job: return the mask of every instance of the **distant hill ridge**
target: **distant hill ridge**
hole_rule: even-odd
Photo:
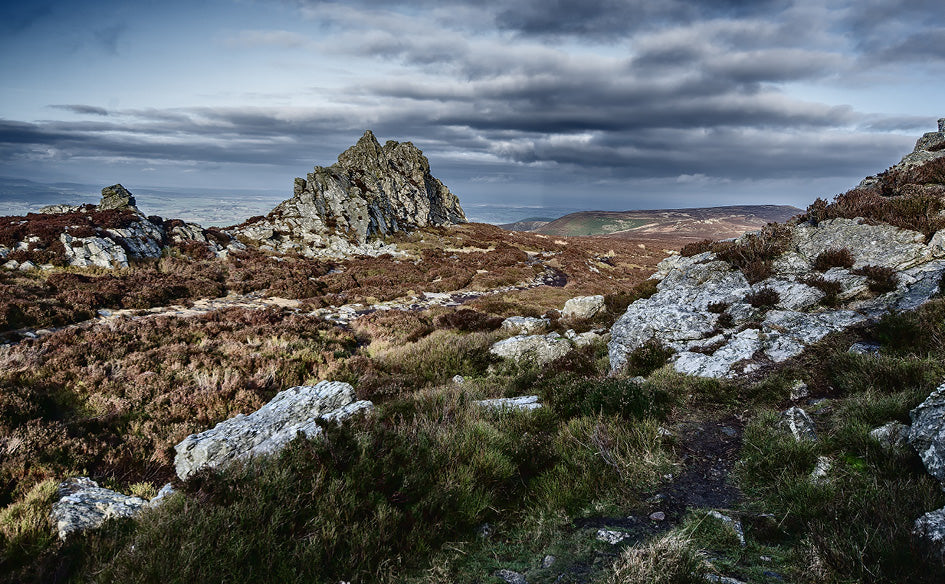
[[[783,222],[803,211],[795,207],[784,205],[736,205],[730,206],[695,208],[615,211],[585,211],[572,213],[551,221],[534,218],[499,226],[512,231],[524,231],[557,236],[617,236],[649,239],[668,237],[697,240],[702,239],[722,239],[739,236],[748,231],[754,230],[772,222]]]

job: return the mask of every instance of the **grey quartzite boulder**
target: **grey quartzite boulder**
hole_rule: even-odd
[[[164,486],[154,498],[149,501],[138,497],[125,495],[99,486],[96,482],[86,477],[76,477],[61,483],[58,490],[59,499],[52,507],[50,518],[57,530],[60,539],[64,539],[71,533],[97,527],[110,518],[135,516],[142,509],[159,505],[173,490],[169,484]]]
[[[352,251],[358,251],[370,239],[422,227],[465,223],[466,219],[457,197],[430,173],[429,161],[413,143],[389,141],[382,147],[368,130],[357,143],[339,156],[337,163],[329,167],[316,167],[305,179],[295,178],[294,196],[280,204],[264,219],[240,227],[235,233],[280,251],[295,251],[308,255],[319,255],[318,251],[348,243]]]
[[[514,410],[527,411],[541,408],[542,406],[537,395],[532,395],[528,396],[522,396],[511,398],[498,398],[474,401],[473,404],[477,406],[501,411],[504,410]]]
[[[809,440],[816,440],[817,436],[814,423],[812,419],[806,411],[799,407],[794,406],[783,412],[778,423],[779,428],[787,432],[798,442]]]
[[[945,382],[934,390],[925,401],[910,412],[912,423],[909,433],[909,442],[915,449],[923,461],[928,472],[939,481],[945,483]]]
[[[498,342],[492,345],[490,352],[497,356],[517,361],[529,361],[540,365],[548,363],[565,355],[572,349],[571,343],[556,333],[550,333],[546,335],[518,335]]]
[[[506,330],[518,335],[530,335],[540,333],[546,330],[550,323],[549,319],[543,318],[516,316],[506,318],[502,321],[501,326],[502,330]]]
[[[240,415],[220,423],[210,430],[189,436],[176,446],[175,469],[180,479],[186,479],[204,467],[216,468],[237,460],[276,453],[300,434],[312,439],[322,433],[322,424],[339,422],[357,413],[374,409],[370,401],[356,401],[352,386],[344,382],[323,381],[313,386],[298,386],[279,392],[269,403],[250,415]]]
[[[566,301],[561,314],[561,318],[574,319],[589,319],[593,317],[603,310],[605,306],[605,300],[603,295],[595,295],[593,296],[584,296],[572,298]]]

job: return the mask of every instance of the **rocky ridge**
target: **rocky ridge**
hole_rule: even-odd
[[[609,350],[611,368],[616,372],[625,366],[629,354],[646,343],[657,342],[677,352],[672,361],[677,372],[719,378],[749,373],[768,363],[779,363],[800,354],[805,348],[830,334],[879,317],[890,310],[912,310],[937,294],[945,269],[945,229],[928,236],[921,232],[861,218],[836,218],[819,221],[813,219],[748,234],[734,241],[730,248],[745,254],[764,246],[779,246],[779,253],[766,265],[767,273],[760,281],[749,282],[747,273],[711,250],[686,257],[673,255],[662,262],[652,278],[659,281],[654,296],[634,302],[613,326]],[[945,132],[931,132],[919,139],[915,151],[887,173],[945,158]],[[824,266],[826,257],[850,258],[836,265]],[[941,185],[918,185],[931,193]]]
[[[280,252],[297,252],[307,256],[330,256],[355,252],[370,255],[390,253],[391,249],[370,240],[393,233],[422,227],[448,225],[467,222],[457,197],[430,173],[429,161],[411,142],[389,141],[382,147],[370,131],[366,131],[358,142],[339,156],[337,163],[328,167],[317,166],[306,178],[295,178],[294,196],[280,204],[267,216],[235,228],[234,233]]]

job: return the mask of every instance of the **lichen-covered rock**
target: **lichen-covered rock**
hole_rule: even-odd
[[[276,453],[300,434],[310,438],[321,435],[324,423],[338,422],[355,413],[370,410],[373,406],[369,401],[356,402],[353,388],[348,383],[323,381],[313,386],[298,386],[280,392],[267,404],[252,414],[240,415],[220,423],[210,430],[189,436],[176,446],[175,469],[180,479],[186,479],[204,467],[216,468],[236,460]]]
[[[516,316],[511,316],[502,321],[500,329],[520,335],[531,335],[540,333],[546,330],[550,323],[549,319],[543,318]]]
[[[541,408],[542,406],[537,395],[531,395],[529,396],[522,396],[511,398],[498,398],[473,401],[472,403],[477,406],[497,410],[514,410],[527,411]]]
[[[462,223],[466,220],[458,199],[448,188],[430,174],[429,162],[412,143],[389,141],[382,147],[368,130],[357,144],[340,155],[337,163],[329,167],[317,167],[304,179],[296,178],[293,197],[280,204],[265,218],[238,228],[236,232],[245,237],[270,246],[279,251],[299,251],[308,255],[316,254],[314,249],[337,245],[341,240],[363,245],[368,239],[421,227]]]
[[[934,390],[925,401],[910,412],[912,423],[909,433],[909,442],[915,449],[923,461],[928,472],[939,481],[945,483],[945,382]]]
[[[50,518],[57,530],[60,539],[64,539],[71,533],[97,527],[109,518],[133,516],[149,502],[144,499],[126,495],[101,487],[94,481],[86,477],[76,477],[60,484],[58,492],[59,500],[53,505]]]
[[[827,250],[845,248],[849,250],[855,259],[854,268],[870,265],[890,267],[899,270],[903,270],[933,258],[932,250],[925,244],[925,236],[919,232],[903,229],[886,224],[873,225],[850,219],[839,218],[820,222],[815,226],[801,224],[794,229],[794,244],[797,251],[811,262],[821,253]]]
[[[583,347],[589,345],[606,338],[607,334],[605,329],[600,329],[592,331],[588,331],[583,333],[577,333],[572,329],[568,329],[565,333],[565,337],[575,344],[578,347]]]
[[[561,312],[562,318],[579,319],[589,319],[595,316],[605,308],[604,295],[594,295],[592,296],[584,296],[572,298],[566,301]]]
[[[777,426],[792,435],[795,441],[816,440],[817,436],[814,422],[806,411],[799,407],[794,406],[783,412]]]
[[[555,333],[550,333],[546,335],[522,335],[514,336],[491,345],[490,352],[494,355],[516,361],[528,361],[539,365],[548,363],[566,355],[572,348],[571,342]]]
[[[913,530],[913,534],[926,548],[934,557],[938,558],[941,562],[945,563],[945,508],[926,513],[915,521]]]

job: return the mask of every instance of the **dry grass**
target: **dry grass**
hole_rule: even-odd
[[[624,551],[614,565],[613,572],[605,581],[609,584],[702,584],[706,582],[705,575],[709,570],[705,555],[698,550],[690,539],[678,533],[671,533],[655,539],[643,545],[634,546]]]

